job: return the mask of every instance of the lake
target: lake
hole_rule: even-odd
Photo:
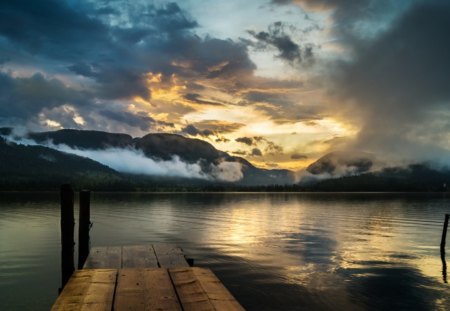
[[[450,286],[446,282],[439,250],[444,214],[450,212],[450,198],[442,194],[328,193],[114,193],[92,193],[91,220],[94,224],[91,233],[91,246],[166,243],[175,243],[182,247],[187,255],[195,259],[195,265],[211,268],[244,307],[250,310],[450,310]],[[60,276],[59,193],[0,193],[0,310],[48,310],[57,296]],[[447,249],[450,255],[450,233]]]

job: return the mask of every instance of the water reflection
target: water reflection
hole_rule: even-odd
[[[445,258],[439,258],[438,247],[442,213],[448,205],[448,198],[427,196],[379,194],[140,194],[97,193],[93,195],[91,219],[94,223],[91,235],[93,245],[116,245],[166,242],[179,243],[198,265],[211,267],[243,305],[250,310],[296,310],[302,308],[310,310],[416,310],[445,309],[450,306],[448,285],[441,281],[446,278]],[[7,203],[1,199],[0,226],[1,259],[21,266],[32,265],[42,259],[32,260],[27,257],[41,254],[40,250],[58,255],[59,239],[58,224],[58,210],[49,206],[53,199],[17,200],[16,196],[13,202]],[[2,264],[0,274],[12,273],[14,267],[5,268]],[[28,246],[26,239],[39,247],[23,250],[22,245]],[[37,232],[24,230],[24,226],[29,227],[37,226]],[[1,279],[0,292],[7,286]],[[18,287],[13,278],[8,285]],[[59,270],[57,264],[47,269]]]

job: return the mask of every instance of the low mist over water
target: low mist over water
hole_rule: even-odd
[[[179,244],[188,256],[195,259],[195,265],[211,268],[244,307],[250,310],[447,310],[450,306],[450,287],[444,280],[439,249],[444,214],[449,212],[450,199],[443,195],[385,194],[238,194],[234,193],[176,194],[142,194],[94,193],[92,201],[92,220],[94,225],[91,231],[92,246],[146,244],[166,242]],[[59,193],[32,194],[2,193],[0,202],[0,310],[48,310],[57,295],[60,280]]]

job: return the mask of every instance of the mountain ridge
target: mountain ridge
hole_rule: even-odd
[[[188,165],[198,165],[200,169],[199,173],[207,176],[212,174],[216,176],[227,173],[226,169],[241,170],[233,180],[241,185],[255,185],[288,184],[294,183],[294,173],[288,170],[269,170],[258,168],[245,159],[232,156],[225,152],[217,149],[208,142],[198,139],[188,138],[177,134],[159,133],[151,133],[141,137],[133,137],[127,134],[67,129],[43,132],[33,132],[20,136],[14,136],[13,129],[1,128],[0,135],[11,137],[17,141],[22,139],[30,140],[38,144],[54,148],[66,146],[75,150],[101,151],[116,150],[122,150],[132,152],[142,152],[146,157],[155,161],[173,161],[175,156]],[[232,164],[223,166],[224,162]]]
[[[140,137],[133,137],[127,134],[76,130],[63,130],[15,135],[13,129],[0,127],[0,190],[28,188],[35,189],[43,189],[47,183],[53,189],[60,183],[71,182],[97,189],[114,190],[186,190],[191,189],[221,191],[265,191],[352,191],[447,191],[447,187],[450,183],[450,170],[444,168],[438,169],[423,163],[412,164],[404,166],[382,167],[378,166],[374,155],[361,152],[332,152],[320,158],[305,169],[303,178],[298,182],[294,182],[294,173],[288,170],[277,169],[269,170],[257,168],[244,158],[232,156],[217,149],[206,141],[188,138],[177,134],[153,133]],[[132,159],[149,159],[153,165],[174,165],[173,170],[179,169],[179,164],[190,170],[197,170],[195,177],[158,174],[135,173],[124,172],[91,158],[66,152],[84,150],[102,153],[127,152],[137,157]],[[221,174],[227,174],[229,169],[234,175],[232,180],[215,178]],[[14,138],[17,143],[22,139],[33,142],[37,145],[14,144]],[[9,137],[9,141],[1,137]]]

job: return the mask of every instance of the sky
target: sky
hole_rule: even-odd
[[[331,151],[364,152],[390,163],[426,161],[446,165],[450,155],[450,1],[444,0],[189,0],[175,2],[154,0],[8,0],[0,2],[0,126],[20,127],[33,131],[55,130],[65,128],[85,129],[127,133],[136,136],[157,132],[174,133],[207,141],[219,149],[247,159],[258,167],[301,169]]]

